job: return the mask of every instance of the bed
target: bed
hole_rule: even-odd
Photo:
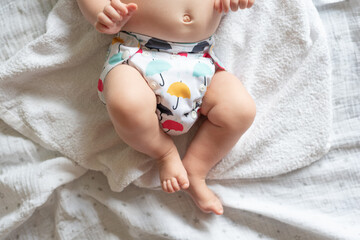
[[[101,104],[95,104],[90,110],[84,109],[86,99],[98,103],[97,94],[89,94],[89,88],[96,89],[96,82],[88,79],[96,78],[109,38],[96,33],[82,18],[75,4],[68,0],[45,0],[19,1],[1,0],[0,66],[0,239],[257,239],[293,239],[297,240],[344,239],[360,239],[360,50],[360,4],[357,0],[269,1],[258,0],[254,9],[239,15],[238,21],[254,20],[258,27],[255,35],[243,35],[244,28],[233,26],[228,17],[223,20],[223,25],[233,27],[220,27],[217,37],[220,46],[226,49],[228,43],[221,36],[233,36],[239,41],[230,48],[247,49],[240,59],[227,51],[217,53],[230,70],[239,76],[254,97],[259,109],[255,124],[234,149],[209,175],[208,184],[224,203],[224,216],[202,213],[185,192],[167,194],[159,190],[154,167],[151,160],[123,146],[114,133],[107,117]],[[268,62],[279,49],[285,49],[281,56],[298,56],[300,61],[275,63],[273,69],[288,67],[286,74],[292,81],[280,81],[275,85],[266,81],[269,75],[261,70],[264,66],[254,67],[242,58]],[[289,45],[253,45],[248,43],[271,39],[280,41],[290,38]],[[270,25],[266,20],[273,7],[282,10]],[[175,140],[182,152],[188,143],[188,138],[180,137]],[[83,38],[71,33],[73,24],[81,26]],[[284,33],[283,38],[275,38],[264,26]],[[283,24],[285,20],[298,21],[300,25]],[[301,56],[303,48],[314,55]],[[253,10],[265,14],[255,19]],[[89,84],[80,91],[78,82]],[[274,71],[272,80],[283,75]],[[74,79],[64,79],[69,73]],[[82,46],[95,46],[85,50]],[[65,17],[59,12],[68,12]],[[68,90],[71,85],[76,91]],[[294,31],[303,28],[305,32]],[[93,144],[95,138],[101,140]]]

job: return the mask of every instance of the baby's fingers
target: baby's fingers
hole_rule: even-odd
[[[110,34],[109,32],[109,28],[102,24],[98,22],[96,22],[95,25],[95,29],[101,33]]]
[[[126,5],[126,6],[128,10],[128,14],[130,14],[135,11],[137,10],[137,5],[133,3],[130,3]]]
[[[251,8],[253,6],[254,2],[254,0],[239,0],[238,5],[239,8],[242,9]]]
[[[102,12],[98,14],[97,17],[97,23],[99,23],[107,27],[110,27],[114,25],[114,22],[103,12]]]
[[[255,0],[248,0],[248,3],[247,8],[251,8],[254,4]]]
[[[214,9],[220,13],[222,12],[222,5],[221,0],[215,0],[214,3]]]
[[[127,4],[122,3],[120,0],[112,0],[111,2],[111,6],[123,16],[125,16],[129,14],[129,11],[133,12],[134,11],[137,9],[137,5],[133,3]]]
[[[229,12],[230,8],[230,0],[222,0],[222,8],[225,13]]]
[[[122,16],[110,5],[107,5],[104,9],[103,11],[106,16],[111,20],[114,22],[120,21],[122,20]]]

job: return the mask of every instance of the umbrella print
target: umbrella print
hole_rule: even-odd
[[[112,45],[119,42],[119,43],[124,44],[125,41],[121,38],[120,37],[116,37],[112,39]]]
[[[163,124],[162,122],[162,127],[165,129],[169,129],[168,131],[172,130],[179,131],[183,131],[184,128],[183,125],[175,121],[171,120],[166,120]]]
[[[185,84],[181,82],[176,82],[172,84],[171,84],[167,91],[170,95],[178,97],[177,98],[177,102],[175,108],[173,105],[173,110],[176,110],[178,106],[179,100],[180,97],[185,98],[189,98],[190,100],[191,95],[189,87]]]
[[[204,77],[204,83],[205,87],[207,85],[206,81],[206,77],[208,76],[212,76],[213,72],[213,71],[208,65],[204,63],[199,62],[194,66],[193,75],[195,77]]]
[[[120,52],[118,53],[113,55],[109,60],[109,64],[113,65],[117,63],[122,61],[123,60],[122,55],[122,53]]]
[[[153,60],[147,65],[145,75],[147,76],[151,76],[157,74],[159,74],[162,80],[162,83],[158,85],[163,86],[165,85],[165,83],[162,74],[165,71],[169,70],[171,67],[171,66],[167,61],[161,60]]]
[[[98,82],[98,91],[102,92],[104,88],[103,82],[102,79],[99,79]]]
[[[122,55],[123,55],[121,51],[120,53],[120,48],[121,44],[119,44],[118,49],[118,53],[113,55],[109,60],[109,64],[111,64],[112,65],[122,61],[123,59]]]
[[[169,109],[160,103],[158,105],[157,103],[157,108],[160,112],[160,122],[162,119],[162,114],[167,114],[165,115],[171,116],[169,115],[173,116],[173,113],[169,110],[171,109]]]
[[[172,49],[171,45],[167,42],[160,39],[154,38],[152,38],[148,40],[149,41],[145,44],[145,48],[146,46],[149,50],[150,49],[165,50]]]
[[[204,51],[205,48],[209,46],[209,43],[206,41],[204,41],[199,43],[193,48],[194,49],[190,52],[192,53],[196,53]]]

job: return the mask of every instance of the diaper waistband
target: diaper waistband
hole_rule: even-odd
[[[154,50],[167,52],[172,53],[179,53],[183,52],[190,53],[204,53],[209,52],[209,50],[214,44],[214,40],[212,36],[207,39],[198,42],[190,43],[171,42],[152,37],[145,35],[137,33],[121,31],[116,35],[115,42],[117,38],[117,40],[126,46],[129,43],[134,44],[135,38],[141,48],[145,48],[150,50]]]

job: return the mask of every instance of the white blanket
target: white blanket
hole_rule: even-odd
[[[335,239],[360,240],[360,190],[360,164],[359,160],[360,152],[360,67],[358,63],[360,36],[360,2],[356,0],[314,0],[322,19],[327,32],[327,38],[331,51],[333,69],[332,74],[333,83],[332,108],[334,114],[331,138],[331,150],[323,157],[309,166],[280,176],[257,179],[218,180],[208,181],[208,185],[221,199],[224,205],[225,211],[223,216],[216,216],[202,213],[186,193],[166,194],[161,191],[151,190],[130,185],[120,193],[111,191],[107,179],[102,173],[84,169],[78,166],[58,152],[49,150],[35,143],[0,120],[0,239],[16,240],[21,239],[144,239],[152,240],[165,239],[223,239],[236,240],[279,239],[324,240]],[[48,14],[58,0],[41,0],[23,1],[1,0],[0,11],[0,64],[7,60],[27,44],[45,33],[45,23]],[[12,126],[16,126],[17,121],[15,117]]]
[[[215,36],[217,41],[216,53],[225,64],[228,70],[236,74],[245,85],[257,103],[257,116],[253,125],[233,149],[209,174],[210,179],[227,179],[261,177],[278,175],[307,165],[319,159],[329,148],[328,143],[331,121],[330,88],[330,62],[323,29],[319,18],[311,1],[297,1],[259,0],[252,9],[226,15]],[[46,21],[46,32],[22,48],[14,55],[0,65],[0,116],[3,121],[24,135],[48,149],[57,151],[85,168],[102,171],[106,175],[112,191],[121,191],[134,180],[139,186],[150,187],[158,186],[157,172],[153,160],[131,149],[116,136],[103,104],[97,99],[96,84],[111,37],[99,34],[85,21],[76,5],[74,0],[59,0]],[[195,132],[195,128],[190,134],[174,138],[182,155],[185,151],[191,137]]]

